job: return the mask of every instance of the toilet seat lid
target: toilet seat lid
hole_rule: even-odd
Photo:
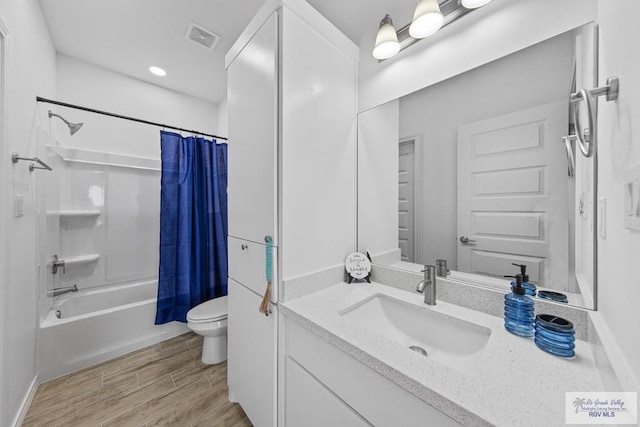
[[[198,305],[187,312],[187,320],[193,322],[214,321],[226,318],[228,314],[227,296],[212,299]]]

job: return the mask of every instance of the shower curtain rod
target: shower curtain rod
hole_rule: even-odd
[[[67,103],[48,99],[37,96],[35,101],[40,102],[47,103],[80,110],[117,118],[146,124],[174,130],[182,131],[223,140],[228,140],[228,138],[220,136],[182,128],[145,120],[112,113],[90,108]]]

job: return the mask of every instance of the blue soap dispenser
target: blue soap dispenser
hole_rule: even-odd
[[[505,294],[505,303],[504,324],[507,331],[513,334],[523,337],[534,337],[534,303],[532,299],[524,294],[527,292],[523,286],[523,278],[522,274],[516,274],[516,285],[512,287],[512,293]]]
[[[529,283],[529,276],[526,272],[527,266],[528,265],[522,264],[511,263],[515,266],[520,267],[520,273],[522,276],[522,285],[525,289],[526,295],[531,296],[536,296],[537,287],[533,284]],[[512,287],[516,285],[515,282],[511,282]]]

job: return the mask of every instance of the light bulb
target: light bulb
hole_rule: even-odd
[[[442,26],[444,22],[444,17],[442,14],[437,0],[418,0],[412,22],[409,28],[409,33],[411,37],[418,39],[427,37],[437,32]]]
[[[372,53],[373,57],[380,60],[390,58],[399,52],[400,48],[395,28],[394,28],[392,20],[389,14],[388,14],[382,19],[376,38],[375,46]]]
[[[493,0],[461,0],[461,5],[466,8],[469,9],[473,9],[478,8],[487,4]]]

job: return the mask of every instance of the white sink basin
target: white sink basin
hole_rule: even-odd
[[[407,348],[424,355],[420,349],[426,351],[426,356],[460,371],[471,373],[475,370],[477,361],[488,341],[491,333],[491,329],[437,312],[427,307],[416,306],[385,295],[376,294],[344,310],[339,314],[372,331]]]

